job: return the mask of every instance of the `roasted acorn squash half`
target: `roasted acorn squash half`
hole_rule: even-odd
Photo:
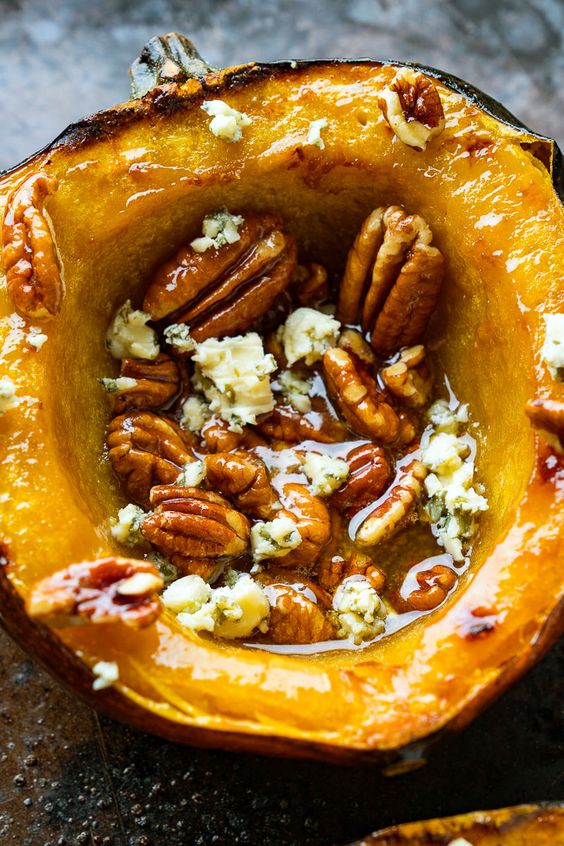
[[[428,844],[466,846],[553,846],[564,842],[564,809],[561,805],[548,803],[539,805],[525,805],[491,811],[477,812],[439,819],[401,824],[375,833],[359,842],[356,846],[424,846]]]
[[[19,403],[0,417],[3,555],[0,576],[2,622],[12,635],[56,676],[107,713],[143,730],[188,743],[345,762],[363,760],[389,764],[446,728],[461,728],[540,656],[561,631],[564,578],[564,469],[557,445],[564,391],[541,360],[545,313],[563,312],[562,257],[564,214],[556,192],[561,166],[556,144],[525,129],[483,94],[437,71],[413,68],[440,96],[446,122],[422,150],[401,141],[385,118],[382,102],[401,66],[366,60],[254,64],[213,72],[196,56],[164,55],[154,41],[133,71],[140,98],[73,124],[53,143],[0,178],[6,282],[0,290],[1,374],[14,382]],[[103,336],[113,311],[127,297],[139,302],[152,271],[198,233],[204,213],[219,206],[267,211],[275,207],[304,255],[340,271],[359,224],[374,207],[398,203],[427,219],[448,266],[433,331],[437,359],[480,425],[481,470],[491,499],[470,569],[458,590],[436,611],[367,649],[300,656],[274,654],[190,635],[166,615],[139,631],[120,623],[49,630],[28,618],[23,605],[34,582],[72,563],[120,554],[108,531],[108,519],[124,502],[103,452],[107,410],[95,379],[109,367]],[[224,144],[209,131],[209,117],[199,108],[205,99],[222,99],[254,121],[237,144]],[[91,667],[99,661],[119,661],[120,677],[113,687],[93,693]],[[531,425],[524,408],[537,399],[542,430],[551,430],[549,445]],[[327,119],[322,145],[302,144],[312,122]],[[39,353],[28,344],[30,325],[48,338]],[[30,270],[29,255],[34,242],[39,245]]]

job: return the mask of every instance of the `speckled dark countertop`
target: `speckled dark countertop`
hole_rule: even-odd
[[[268,846],[343,844],[388,823],[563,796],[564,722],[562,718],[564,648],[555,648],[543,662],[461,735],[445,738],[432,752],[426,768],[392,780],[371,769],[341,769],[318,764],[267,759],[180,747],[134,732],[97,715],[45,675],[0,632],[0,843],[10,846],[197,846],[241,844]],[[8,167],[44,144],[73,119],[128,97],[127,66],[150,36],[175,29],[191,36],[206,59],[217,66],[254,59],[331,56],[366,56],[415,60],[451,71],[488,91],[533,128],[562,140],[564,4],[558,0],[346,0],[204,2],[191,0],[107,0],[86,4],[78,0],[0,0],[0,89],[2,93],[0,167]]]

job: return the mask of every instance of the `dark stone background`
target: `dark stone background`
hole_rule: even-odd
[[[556,649],[533,671],[461,735],[445,738],[432,752],[426,768],[389,780],[373,769],[351,769],[190,749],[141,735],[97,715],[45,675],[0,632],[0,843],[10,846],[198,846],[242,844],[253,846],[326,846],[342,844],[388,823],[536,800],[562,798],[564,648]],[[253,0],[104,0],[87,4],[77,0],[0,0],[0,84],[2,111],[0,130],[0,167],[8,167],[46,143],[71,120],[128,97],[127,67],[150,35],[176,29],[193,37],[205,58],[217,65],[260,59],[354,56],[415,60],[451,71],[488,91],[533,128],[562,139],[564,3],[554,0],[312,0],[308,2]]]

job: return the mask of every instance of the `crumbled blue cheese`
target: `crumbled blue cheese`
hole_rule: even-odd
[[[211,248],[219,248],[228,244],[232,244],[240,240],[239,227],[243,225],[244,221],[244,217],[237,215],[233,215],[225,208],[212,213],[204,218],[202,226],[202,237],[196,238],[190,243],[195,252],[202,253]]]
[[[329,496],[342,485],[349,475],[350,471],[348,464],[345,460],[314,452],[307,452],[303,465],[303,470],[311,483],[310,488],[315,495],[322,496]]]
[[[34,348],[36,352],[39,352],[48,339],[48,336],[38,327],[30,326],[28,334],[26,336],[26,341],[30,346]]]
[[[290,517],[280,516],[269,522],[258,521],[252,526],[250,536],[252,553],[255,564],[266,559],[283,557],[302,543],[302,537],[295,523]]]
[[[207,631],[217,636],[229,639],[247,637],[257,629],[263,632],[267,631],[270,606],[262,587],[247,574],[231,572],[225,586],[213,589],[198,575],[189,575],[177,580],[167,587],[162,596],[163,604],[175,613],[180,624],[194,631]]]
[[[114,395],[120,395],[136,387],[137,383],[136,379],[128,377],[118,377],[116,378],[101,378],[98,380],[103,386],[107,393]]]
[[[444,432],[456,434],[460,429],[462,425],[468,422],[468,408],[467,404],[457,404],[453,409],[447,400],[441,399],[434,402],[428,410],[427,417],[436,432]]]
[[[193,360],[196,365],[195,386],[204,393],[210,404],[210,410],[229,423],[232,431],[242,431],[242,426],[248,423],[255,424],[257,416],[273,411],[274,401],[269,376],[277,367],[274,357],[269,354],[265,355],[261,338],[257,333],[249,333],[243,336],[230,337],[219,340],[211,338],[197,345]]]
[[[449,842],[448,846],[472,846],[472,844],[466,839],[462,837],[457,837],[457,838]]]
[[[209,126],[211,132],[217,137],[232,143],[240,141],[242,137],[242,130],[253,123],[251,119],[247,114],[242,113],[231,107],[225,102],[220,100],[205,101],[200,108],[212,117]]]
[[[277,380],[284,397],[289,404],[299,412],[304,413],[310,412],[312,407],[310,396],[309,396],[312,386],[311,380],[301,378],[291,370],[284,370],[279,375]]]
[[[545,341],[541,351],[541,353],[548,366],[550,372],[553,378],[564,378],[564,313],[557,313],[553,314],[545,314],[544,318],[546,329]]]
[[[16,395],[16,387],[13,381],[8,377],[0,377],[0,415],[14,408],[19,404],[19,400]]]
[[[117,359],[121,359],[130,357],[149,360],[153,360],[159,355],[159,346],[156,332],[150,327],[146,325],[150,319],[150,315],[140,310],[132,310],[131,301],[127,300],[117,311],[108,329],[106,336],[106,344],[111,354]]]
[[[299,360],[304,360],[306,365],[310,365],[321,359],[326,350],[336,345],[340,329],[340,322],[329,315],[323,314],[319,310],[303,307],[291,313],[282,327],[277,331],[284,348],[284,353],[290,366]]]
[[[187,429],[194,433],[199,433],[205,424],[211,418],[211,412],[208,404],[200,397],[193,395],[182,403],[180,424],[182,428]]]
[[[91,668],[96,678],[92,685],[92,689],[96,691],[102,690],[112,686],[119,678],[119,668],[117,662],[99,661]]]
[[[309,126],[307,138],[307,144],[316,146],[320,149],[325,149],[325,144],[320,132],[328,126],[328,121],[326,117],[312,121]]]
[[[165,585],[168,585],[172,582],[178,579],[178,570],[168,559],[156,552],[151,552],[146,558],[153,563],[157,569]]]
[[[186,464],[176,480],[175,484],[187,487],[197,487],[202,483],[206,475],[206,466],[203,460],[195,460]]]
[[[142,542],[141,526],[146,515],[142,508],[132,503],[119,510],[117,518],[113,518],[112,525],[110,530],[112,537],[120,543],[132,546]]]
[[[164,335],[166,342],[173,347],[176,352],[181,353],[185,353],[192,352],[195,348],[195,342],[190,335],[189,328],[187,324],[172,324],[164,329]]]
[[[387,609],[376,591],[364,576],[351,576],[343,581],[338,587],[334,594],[332,607],[333,609],[332,618],[335,624],[338,638],[351,638],[357,645],[363,641],[372,639],[384,631],[385,627],[384,621],[387,615]]]
[[[452,408],[444,400],[433,404],[428,415],[433,424],[423,434],[421,461],[430,471],[424,482],[428,500],[423,509],[431,522],[438,541],[456,562],[464,560],[464,545],[471,537],[475,529],[475,515],[488,509],[488,502],[473,485],[475,469],[467,436],[458,434],[468,418],[466,407]]]

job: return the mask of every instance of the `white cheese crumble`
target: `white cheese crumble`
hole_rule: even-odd
[[[206,475],[206,466],[203,460],[196,460],[186,464],[176,480],[175,484],[187,487],[197,487],[202,483]]]
[[[225,102],[220,100],[205,101],[200,108],[212,117],[209,126],[210,131],[217,137],[232,143],[240,141],[242,137],[242,129],[252,124],[251,118],[247,114],[242,113],[231,107]]]
[[[193,360],[196,364],[195,387],[202,390],[210,404],[210,410],[229,423],[233,431],[242,431],[242,426],[248,423],[255,424],[257,416],[273,411],[274,401],[269,376],[277,367],[274,357],[270,354],[265,355],[261,337],[256,333],[249,333],[243,336],[229,337],[222,340],[211,338],[197,345]]]
[[[359,644],[364,640],[372,639],[385,630],[384,620],[388,614],[386,608],[376,591],[364,576],[353,576],[344,580],[338,587],[333,598],[333,612],[332,617],[337,629],[337,637],[342,638],[351,638],[355,644]]]
[[[475,468],[467,438],[457,434],[469,417],[465,406],[451,409],[444,400],[433,404],[428,415],[434,423],[423,435],[421,461],[431,471],[424,482],[428,500],[424,507],[438,541],[456,561],[464,561],[464,544],[472,535],[475,529],[475,515],[488,509],[488,501],[473,486]]]
[[[541,353],[548,366],[550,372],[553,378],[564,378],[564,313],[558,313],[554,314],[545,314],[544,318],[546,329],[545,341],[541,351]]]
[[[345,460],[314,452],[307,452],[303,466],[303,470],[311,483],[310,487],[314,495],[323,496],[330,496],[333,492],[339,488],[348,477],[350,472],[348,464]]]
[[[153,360],[159,355],[159,346],[156,332],[150,327],[146,325],[150,319],[150,315],[140,310],[132,310],[131,301],[127,300],[117,311],[108,329],[106,336],[106,343],[110,352],[116,359],[131,358]]]
[[[459,404],[453,410],[447,400],[441,399],[434,402],[430,407],[426,415],[436,432],[458,433],[460,425],[468,422],[468,408],[467,404]]]
[[[19,400],[16,395],[16,387],[12,380],[8,377],[0,377],[0,415],[14,408],[19,404]]]
[[[143,537],[141,533],[141,525],[146,515],[142,508],[132,503],[119,510],[117,518],[113,518],[112,525],[110,531],[113,538],[119,542],[128,545],[135,545],[143,541]]]
[[[301,535],[294,521],[289,517],[280,516],[269,522],[258,521],[251,527],[250,539],[253,558],[256,563],[266,559],[283,557],[302,543]]]
[[[195,252],[202,253],[211,248],[219,248],[228,244],[232,244],[240,240],[239,227],[243,225],[244,221],[244,217],[237,215],[233,215],[225,208],[212,213],[204,218],[202,226],[202,237],[196,238],[190,243]]]
[[[328,126],[328,121],[326,117],[312,121],[309,126],[307,138],[307,144],[316,146],[320,149],[325,149],[325,144],[320,132]]]
[[[98,380],[103,386],[107,393],[114,395],[119,395],[136,387],[137,383],[136,379],[128,377],[118,377],[116,378],[101,378]]]
[[[164,329],[164,336],[167,343],[180,353],[185,353],[192,352],[195,348],[195,342],[190,335],[188,325],[184,324],[172,324]]]
[[[181,416],[180,423],[181,427],[195,433],[199,433],[205,424],[211,417],[210,409],[207,403],[200,397],[193,395],[183,402],[181,409]]]
[[[26,336],[26,342],[35,349],[36,352],[39,352],[48,339],[48,336],[38,327],[30,326],[28,334]]]
[[[221,637],[229,639],[247,637],[257,628],[264,633],[267,629],[270,606],[262,587],[247,574],[231,572],[227,574],[228,583],[224,587],[212,588],[200,576],[194,575],[185,576],[169,585],[162,595],[163,604],[177,614],[177,619],[180,624],[194,631],[207,631]]]
[[[112,686],[119,679],[119,668],[117,662],[99,661],[92,667],[92,671],[96,677],[92,685],[92,689],[96,691],[102,690]]]
[[[291,313],[284,324],[278,331],[279,337],[283,345],[286,358],[289,365],[293,364],[297,361],[303,359],[308,366],[321,359],[326,350],[336,345],[340,329],[340,322],[329,315],[324,314],[315,309],[303,307]]]
[[[284,397],[289,404],[299,412],[304,413],[311,411],[311,400],[309,396],[312,386],[311,380],[301,378],[291,370],[284,370],[279,375],[277,380]]]
[[[466,839],[462,837],[459,837],[449,842],[448,846],[472,846],[472,844]]]

